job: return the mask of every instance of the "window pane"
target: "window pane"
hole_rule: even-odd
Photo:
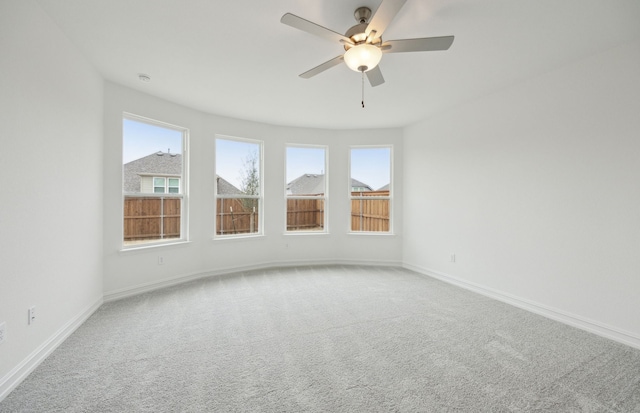
[[[260,212],[262,191],[261,182],[261,143],[230,139],[216,138],[216,235],[248,234],[261,232]]]
[[[389,192],[390,186],[391,168],[390,164],[391,158],[391,148],[351,148],[351,169],[352,191],[357,192],[385,190]]]
[[[165,175],[181,176],[183,172],[182,150],[184,135],[183,131],[163,127],[149,123],[127,119],[123,119],[123,175],[124,179],[123,192],[128,193],[154,193],[154,187],[165,187]]]
[[[325,231],[325,208],[326,176],[325,172],[326,162],[326,149],[322,147],[309,147],[287,146],[286,151],[286,198],[305,196],[317,197],[317,199],[286,199],[287,216],[286,231]]]
[[[125,118],[123,122],[123,170],[124,214],[124,245],[137,244],[181,237],[181,219],[182,199],[164,199],[152,195],[166,193],[167,178],[163,174],[177,177],[168,179],[179,183],[173,188],[168,188],[171,193],[180,193],[179,184],[183,174],[182,148],[185,135],[185,131],[161,126],[157,124]]]
[[[320,231],[324,230],[324,205],[325,201],[322,197],[317,199],[287,199],[287,231]]]
[[[179,187],[179,179],[175,178],[169,178],[168,182],[168,186],[171,187]]]
[[[181,199],[172,198],[170,199],[164,199],[160,197],[133,197],[125,196],[124,203],[124,241],[125,245],[137,244],[154,241],[161,239],[180,238],[180,221]]]
[[[216,143],[216,178],[220,178],[223,182],[222,187],[218,185],[218,193],[223,195],[243,193],[249,195],[256,195],[260,194],[260,144],[256,143],[217,138]]]
[[[286,165],[287,195],[324,195],[325,191],[325,148],[305,147],[295,147],[291,146],[286,148]]]
[[[217,198],[216,235],[245,234],[259,232],[259,199],[253,198],[245,198],[233,199]]]
[[[351,231],[382,232],[389,232],[389,199],[365,199],[352,199],[351,204]]]
[[[351,182],[351,231],[374,232],[390,232],[390,199],[366,199],[370,197],[389,197],[391,192],[391,148],[386,146],[381,148],[351,148],[351,168],[350,172]]]

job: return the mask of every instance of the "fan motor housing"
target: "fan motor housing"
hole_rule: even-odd
[[[365,31],[367,27],[367,23],[362,23],[354,26],[347,30],[344,36],[349,38],[356,44],[365,41],[367,36],[366,37]],[[352,47],[349,45],[345,45],[346,50],[347,46]]]
[[[365,42],[367,38],[365,32],[372,14],[371,10],[367,7],[360,7],[354,11],[354,17],[358,23],[347,30],[344,36],[351,39],[355,45]],[[377,38],[372,44],[379,44],[383,41],[381,38]],[[353,46],[349,44],[344,45],[345,50],[348,50]]]

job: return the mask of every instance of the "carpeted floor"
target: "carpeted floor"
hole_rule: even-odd
[[[640,351],[400,268],[324,266],[267,270],[206,279],[105,304],[0,404],[0,412],[519,412],[640,412]]]

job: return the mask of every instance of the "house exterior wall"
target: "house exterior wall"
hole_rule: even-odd
[[[141,187],[141,193],[153,193],[153,177],[149,176],[142,176],[140,185]]]

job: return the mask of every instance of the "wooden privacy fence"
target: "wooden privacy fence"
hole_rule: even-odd
[[[388,232],[389,228],[390,208],[389,210],[390,199],[365,199],[368,197],[389,197],[389,191],[369,191],[365,192],[352,192],[352,197],[360,197],[351,199],[351,231],[377,232]]]
[[[376,232],[388,232],[390,219],[389,199],[384,198],[389,196],[389,191],[370,191],[366,192],[353,192],[352,196],[357,198],[351,200],[351,231]],[[321,230],[324,226],[324,199],[287,199],[287,230],[291,231],[300,230]],[[367,197],[383,197],[384,199],[377,198],[367,199]]]
[[[299,231],[322,230],[324,227],[324,199],[287,199],[287,231]]]
[[[181,199],[173,197],[147,196],[143,197],[125,197],[124,206],[124,243],[133,243],[138,241],[180,238],[181,208]],[[387,197],[390,191],[373,191],[369,192],[353,192],[351,203],[351,231],[389,232],[389,199],[371,198],[367,197]],[[257,232],[259,227],[259,216],[258,199],[223,199],[217,198],[216,234],[240,234]],[[324,226],[324,199],[287,199],[287,231],[303,230],[322,230]]]
[[[235,198],[229,198],[225,199],[217,198],[216,231],[216,235],[231,234],[253,233],[258,231],[259,226],[259,215],[258,200],[250,198],[239,199]]]
[[[148,197],[125,197],[124,204],[124,239],[125,243],[131,243],[137,241],[173,238],[180,238],[181,198],[150,196]]]

